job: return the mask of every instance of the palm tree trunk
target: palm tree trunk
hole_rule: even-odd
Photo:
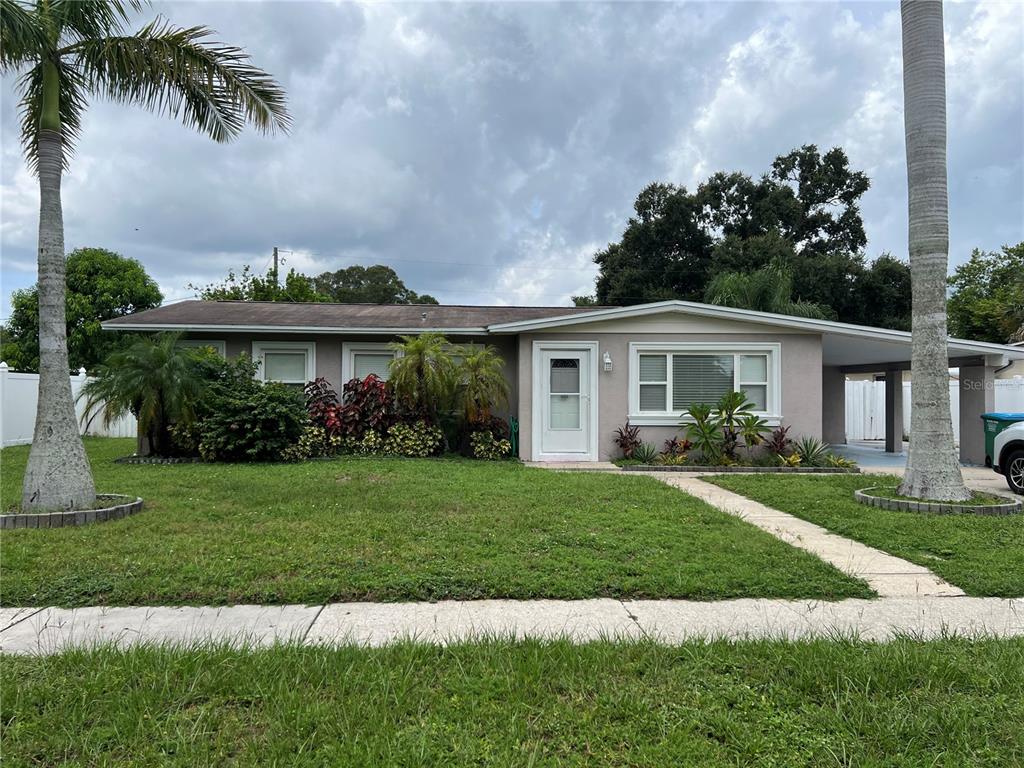
[[[66,331],[65,302],[65,262],[61,197],[61,179],[63,168],[61,131],[43,127],[38,138],[38,169],[40,193],[40,214],[38,255],[40,375],[35,429],[23,485],[22,508],[26,510],[86,509],[95,501],[95,490],[90,468],[78,428],[70,383]]]
[[[904,79],[905,122],[909,201],[909,248],[912,284],[912,404],[910,446],[906,471],[899,493],[913,497],[955,501],[968,499],[954,446],[949,397],[946,302],[948,247],[948,205],[946,148],[946,108],[942,1],[938,0],[902,0],[901,5]]]

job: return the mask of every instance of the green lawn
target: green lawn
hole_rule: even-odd
[[[798,516],[840,534],[925,566],[971,595],[1010,597],[1024,596],[1024,516],[934,515],[884,510],[860,504],[853,499],[853,490],[873,485],[896,484],[896,477],[840,476],[814,477],[763,475],[723,475],[705,479],[777,509]]]
[[[124,520],[75,528],[6,531],[3,537],[2,605],[309,603],[351,600],[381,601],[498,598],[581,598],[601,596],[714,599],[737,597],[835,598],[872,595],[868,586],[736,519],[649,478],[551,472],[508,463],[387,459],[354,459],[287,465],[116,465],[111,460],[132,450],[131,440],[90,439],[88,445],[99,491],[139,494],[147,500],[144,512]],[[2,500],[5,508],[17,501],[27,446],[3,450]]]
[[[1024,762],[1024,640],[946,640],[929,643],[901,640],[883,646],[839,641],[688,644],[680,647],[600,643],[575,648],[563,642],[493,642],[441,648],[407,644],[378,649],[284,647],[259,651],[235,651],[219,648],[74,651],[53,658],[5,658],[0,673],[4,694],[0,739],[5,765],[130,765],[151,766],[282,765],[293,766],[700,766],[1013,766]]]

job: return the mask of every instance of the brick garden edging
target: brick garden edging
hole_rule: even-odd
[[[854,499],[863,504],[893,511],[908,511],[933,514],[972,514],[1001,516],[1021,513],[1024,509],[1024,505],[1019,501],[1007,499],[1005,504],[980,505],[974,504],[960,504],[952,502],[923,502],[870,495],[868,492],[885,486],[873,486],[854,491]]]
[[[97,494],[97,501],[112,501],[125,500],[108,507],[78,511],[73,510],[49,513],[24,513],[0,515],[0,530],[31,528],[55,528],[76,526],[119,519],[133,515],[143,509],[143,498],[117,494]]]
[[[663,472],[729,473],[780,473],[803,474],[857,474],[861,472],[860,468],[826,467],[755,466],[711,466],[689,465],[624,465],[619,468],[623,471]]]
[[[149,456],[135,456],[134,455],[114,459],[114,463],[121,464],[139,465],[158,464],[181,464],[204,463],[202,458],[198,457],[171,457]]]

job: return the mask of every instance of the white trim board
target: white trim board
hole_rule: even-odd
[[[600,398],[599,391],[599,343],[595,341],[580,341],[562,340],[554,341],[534,340],[532,346],[531,363],[532,367],[531,416],[531,460],[541,462],[572,461],[598,461],[599,415]],[[543,426],[543,411],[539,399],[539,393],[544,390],[541,377],[545,372],[541,370],[540,360],[542,351],[552,350],[586,350],[590,352],[589,434],[589,450],[587,454],[576,453],[543,454],[540,450]]]

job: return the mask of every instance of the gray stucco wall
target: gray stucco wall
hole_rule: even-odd
[[[628,414],[629,342],[754,342],[780,343],[781,407],[782,423],[790,426],[790,435],[822,438],[822,351],[821,336],[812,334],[697,334],[587,333],[582,330],[575,333],[567,332],[520,335],[518,342],[519,369],[518,374],[520,437],[520,458],[532,460],[532,379],[533,341],[598,341],[598,360],[608,351],[613,359],[613,371],[605,372],[598,365],[598,459],[604,461],[619,456],[614,441],[614,430],[625,422]],[[661,449],[665,440],[681,433],[679,427],[641,427],[641,438]]]

